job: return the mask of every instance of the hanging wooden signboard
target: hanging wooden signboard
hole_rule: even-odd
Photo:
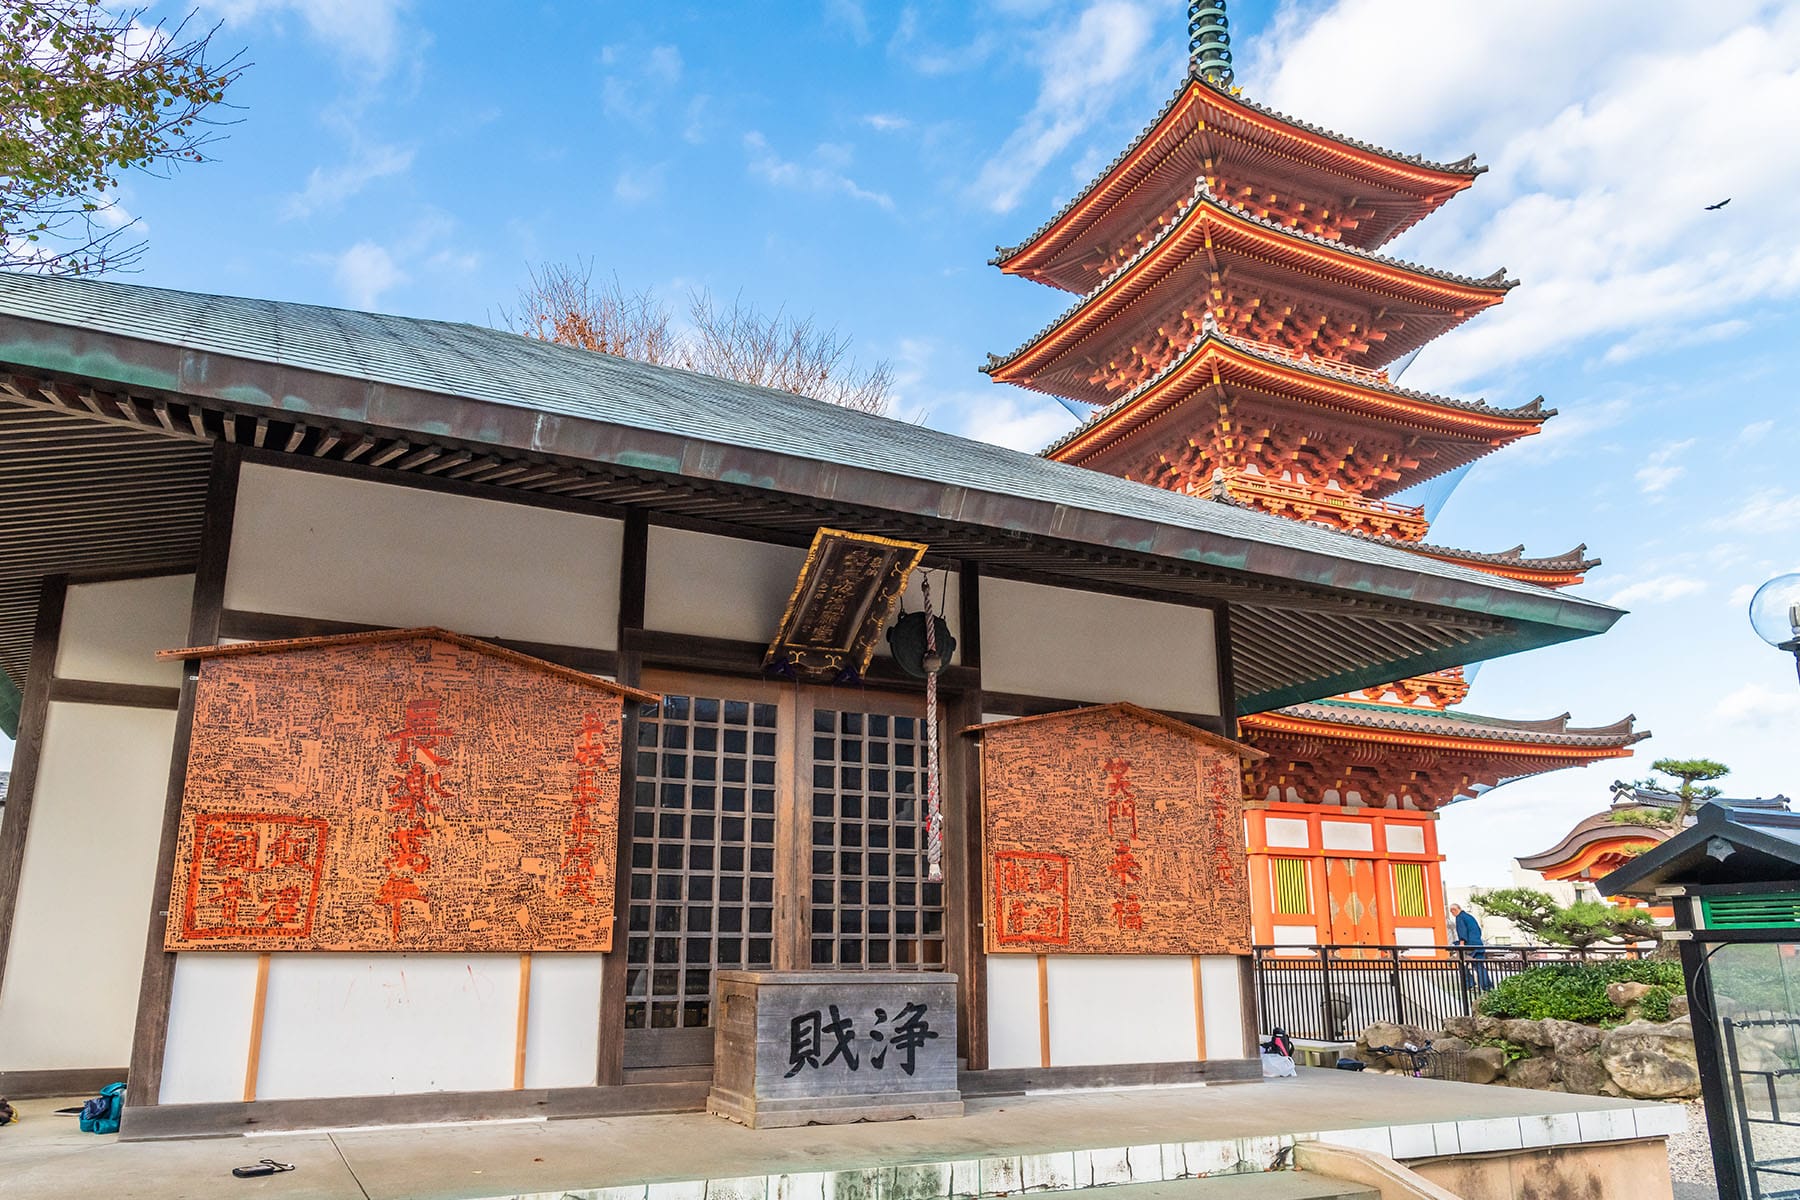
[[[655,696],[441,630],[423,629],[197,648],[162,655],[200,660],[165,943],[170,950],[299,951],[605,951],[611,948],[619,802],[622,705]]]
[[[969,731],[983,737],[982,792],[986,949],[991,953],[1247,955],[1252,940],[1239,763],[1262,755],[1227,739],[1134,705],[1114,704],[985,724]]]
[[[790,675],[836,677],[847,673],[860,676],[866,672],[879,638],[904,593],[911,573],[923,557],[927,545],[820,527],[815,534],[778,632],[765,654],[765,665]]]

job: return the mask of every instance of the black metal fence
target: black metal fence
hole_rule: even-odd
[[[1255,946],[1254,966],[1261,1030],[1281,1027],[1292,1037],[1330,1041],[1353,1040],[1365,1026],[1379,1021],[1416,1026],[1428,1032],[1437,1030],[1446,1017],[1473,1014],[1480,995],[1508,977],[1537,966],[1622,956],[1637,957],[1636,950],[1575,951],[1557,948],[1501,946],[1480,947],[1330,946]]]

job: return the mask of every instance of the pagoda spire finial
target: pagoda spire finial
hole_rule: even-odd
[[[1190,68],[1193,73],[1219,86],[1228,87],[1234,82],[1225,0],[1189,0],[1188,8],[1190,44]]]

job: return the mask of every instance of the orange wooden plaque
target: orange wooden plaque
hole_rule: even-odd
[[[1248,954],[1251,926],[1242,808],[1240,758],[1257,754],[1225,739],[1136,706],[1116,704],[978,726],[983,739],[982,795],[986,949],[991,953],[1084,954]]]
[[[612,939],[622,705],[642,693],[459,636],[427,629],[171,652],[201,658],[165,941],[170,950],[506,952],[610,950]]]

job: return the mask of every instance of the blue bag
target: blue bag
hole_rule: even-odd
[[[120,1126],[120,1114],[126,1085],[122,1082],[108,1085],[99,1096],[86,1102],[82,1108],[78,1118],[81,1131],[99,1134],[118,1133]]]

